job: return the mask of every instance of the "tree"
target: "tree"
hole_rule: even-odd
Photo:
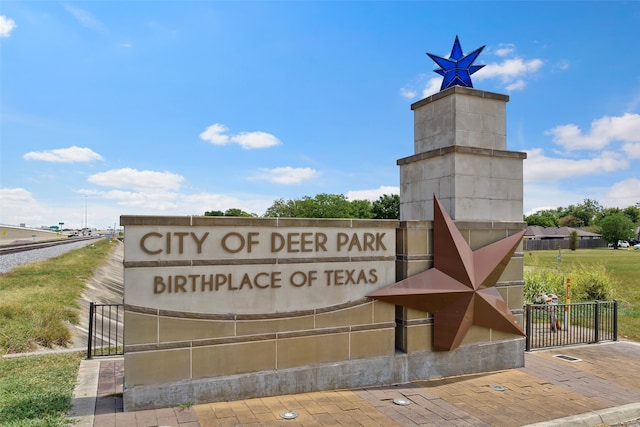
[[[266,211],[264,217],[326,218],[393,219],[399,219],[399,195],[384,195],[374,202],[367,200],[355,200],[349,201],[343,194],[322,194],[312,197],[306,196],[300,199],[292,199],[288,200],[280,199],[275,201]]]
[[[374,201],[372,205],[372,210],[374,215],[373,218],[380,219],[400,219],[400,199],[399,195],[395,194],[389,195],[385,194],[385,195],[380,196],[378,200]]]
[[[268,208],[264,216],[269,217],[285,217],[308,218],[354,218],[352,205],[343,194],[328,194],[324,193],[316,195],[313,199],[309,196],[304,196],[302,199],[285,201],[284,199],[277,200],[272,206]],[[361,203],[358,207],[362,207]]]
[[[273,202],[273,203],[266,211],[264,215],[266,217],[296,217],[297,208],[295,200],[290,200],[286,201],[282,198]]]
[[[368,200],[353,200],[350,202],[351,208],[351,213],[354,218],[366,219],[370,219],[375,218],[375,214],[374,214],[372,202]]]
[[[575,251],[578,247],[578,234],[576,230],[572,230],[569,234],[569,246],[570,250]]]
[[[583,219],[576,217],[570,214],[560,218],[559,223],[560,226],[565,227],[579,228],[584,226],[585,224]]]
[[[237,208],[230,208],[225,211],[224,216],[241,217],[255,217],[258,215],[250,213],[249,213]]]
[[[256,214],[248,213],[240,209],[236,208],[231,208],[223,212],[219,210],[211,211],[206,211],[203,216],[221,216],[242,217],[256,217]]]
[[[590,199],[584,199],[583,203],[577,206],[574,215],[583,220],[583,226],[589,226],[600,216],[604,209],[597,201]]]
[[[634,223],[625,215],[621,213],[616,213],[605,217],[601,220],[600,224],[602,232],[602,236],[607,242],[612,243],[614,248],[617,249],[619,240],[626,240],[631,239],[634,235]]]
[[[525,217],[524,219],[528,226],[536,226],[551,227],[555,227],[559,225],[559,215],[558,210],[540,210],[531,215]]]
[[[590,199],[585,199],[582,204],[576,205],[569,205],[564,211],[560,217],[572,216],[571,222],[574,224],[580,223],[572,218],[577,218],[581,221],[581,225],[565,225],[571,227],[586,227],[591,225],[599,218],[600,218],[604,209],[597,201]]]
[[[628,217],[629,217],[634,224],[640,225],[640,207],[636,206],[630,206],[624,209],[623,208],[623,213]]]

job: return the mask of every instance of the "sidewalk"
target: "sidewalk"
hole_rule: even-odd
[[[74,408],[79,426],[173,426],[177,427],[214,426],[285,426],[289,425],[344,426],[518,426],[534,424],[538,426],[600,426],[613,425],[640,426],[640,344],[629,342],[612,343],[552,349],[525,354],[525,368],[390,386],[299,394],[133,412],[122,412],[123,359],[84,360],[74,400]],[[282,415],[286,411],[298,413],[296,419],[284,419]],[[572,362],[554,356],[558,354],[580,359]],[[408,405],[397,405],[393,399],[403,399]]]

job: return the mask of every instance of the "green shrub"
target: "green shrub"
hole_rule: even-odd
[[[612,284],[605,266],[601,264],[590,265],[576,264],[566,273],[571,278],[572,302],[582,302],[599,300],[604,301],[613,299],[614,295]]]
[[[614,299],[613,286],[609,278],[609,274],[603,264],[573,264],[569,267],[557,269],[535,267],[524,270],[524,282],[523,297],[525,303],[534,304],[537,295],[542,293],[549,294],[554,294],[558,296],[558,303],[566,303],[566,279],[571,278],[571,292],[572,302],[603,301]]]
[[[547,294],[555,294],[559,297],[559,302],[563,304],[565,295],[564,286],[564,277],[559,271],[547,269],[536,269],[532,270],[524,270],[524,284],[523,297],[525,303],[534,304],[537,296],[542,293]]]
[[[34,334],[33,339],[41,345],[46,347],[61,346],[66,346],[72,339],[72,335],[64,322],[65,318],[65,310],[56,307],[52,307],[43,312],[34,312],[32,316],[34,324]]]

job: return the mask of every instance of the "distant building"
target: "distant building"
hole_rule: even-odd
[[[572,231],[577,232],[578,240],[578,248],[588,248],[607,247],[607,242],[603,240],[600,234],[593,233],[579,228],[565,227],[554,227],[528,226],[523,239],[523,250],[554,249],[569,249],[569,238]]]

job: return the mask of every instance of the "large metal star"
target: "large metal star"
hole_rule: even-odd
[[[433,343],[434,349],[449,351],[458,347],[472,325],[477,325],[519,335],[525,334],[495,286],[500,276],[506,267],[524,235],[525,231],[516,234],[474,251],[469,246],[438,200],[434,197],[434,267],[367,295],[372,298],[434,314],[434,333]]]
[[[433,70],[444,77],[441,86],[441,91],[456,85],[460,86],[473,88],[471,80],[471,75],[485,66],[483,65],[472,65],[485,46],[483,46],[464,57],[461,46],[457,35],[449,58],[444,58],[428,53],[426,54],[442,68]]]

